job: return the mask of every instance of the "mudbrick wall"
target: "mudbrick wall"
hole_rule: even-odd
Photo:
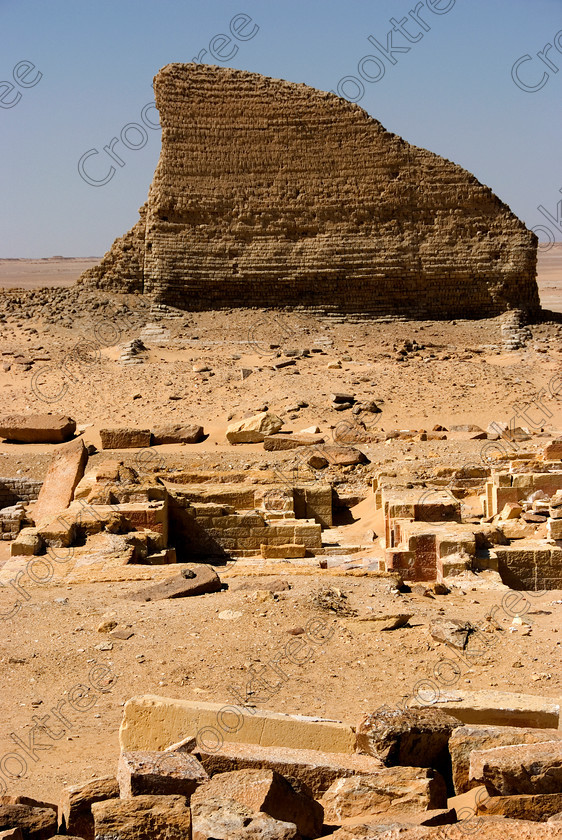
[[[155,76],[154,89],[162,127],[162,150],[147,201],[136,227],[116,241],[100,265],[85,274],[85,281],[115,291],[142,291],[160,302],[186,309],[258,306],[301,306],[333,311],[434,318],[494,316],[508,309],[539,310],[536,271],[536,238],[497,196],[466,170],[389,132],[357,105],[306,86],[242,71],[197,64],[169,64]]]
[[[14,505],[18,502],[28,502],[37,499],[42,485],[42,481],[27,478],[9,477],[0,477],[0,509]]]

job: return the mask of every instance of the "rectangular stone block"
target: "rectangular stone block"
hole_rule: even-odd
[[[562,739],[532,744],[505,746],[472,752],[470,758],[469,779],[484,783],[489,794],[506,796],[524,794],[546,794],[559,793],[562,789]]]
[[[69,507],[73,498],[73,494],[76,487],[83,475],[88,456],[82,440],[74,441],[58,450],[51,462],[37,501],[33,510],[34,521],[39,527],[48,523],[59,513]]]
[[[460,795],[482,783],[469,780],[470,755],[475,751],[485,750],[501,746],[520,744],[529,744],[553,740],[562,740],[562,731],[553,729],[543,729],[506,726],[472,725],[464,725],[454,730],[449,741],[449,749],[452,763],[453,779],[456,794]]]
[[[558,729],[560,718],[560,704],[553,700],[533,695],[526,695],[488,690],[471,692],[467,691],[458,691],[442,692],[434,705],[467,724],[479,724],[493,726],[517,726],[533,728]],[[413,699],[411,705],[416,708],[420,708],[424,705]]]
[[[151,440],[151,433],[150,429],[113,428],[107,429],[100,429],[100,436],[103,450],[116,450],[132,448],[145,448],[150,446]]]
[[[220,721],[225,720],[231,729],[237,721],[242,724],[236,732],[228,732],[229,741],[239,743],[252,743],[267,747],[286,747],[294,749],[312,749],[335,753],[354,753],[356,745],[355,730],[350,724],[302,716],[285,715],[269,711],[246,709],[228,713],[228,718],[219,717],[219,713],[226,716],[225,707],[232,709],[232,704],[207,703],[145,695],[130,699],[125,706],[123,719],[120,730],[120,745],[123,750],[161,750],[187,737],[200,735],[199,740],[211,737],[212,733],[208,726],[221,733]]]
[[[264,544],[260,544],[261,554],[264,559],[289,559],[304,558],[306,554],[306,549],[304,545],[292,544],[286,544],[278,546],[271,546]]]
[[[382,764],[377,758],[358,754],[330,753],[308,749],[294,749],[286,747],[265,747],[255,744],[224,742],[216,752],[196,746],[193,753],[201,762],[205,769],[210,775],[241,769],[271,769],[285,776],[293,776],[306,785],[316,798],[320,797],[336,779],[357,775],[370,775],[381,768]]]
[[[94,840],[94,820],[91,808],[94,803],[119,797],[119,786],[117,780],[112,777],[103,777],[78,785],[74,785],[63,789],[59,806],[59,829],[67,834],[81,837],[85,840]]]

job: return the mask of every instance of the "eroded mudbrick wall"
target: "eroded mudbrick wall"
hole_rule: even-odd
[[[311,306],[327,310],[421,317],[464,317],[494,315],[511,308],[539,311],[536,279],[536,238],[492,191],[464,169],[389,132],[357,105],[308,87],[247,72],[198,64],[169,64],[158,73],[153,84],[162,127],[162,150],[146,204],[135,228],[116,242],[99,266],[86,274],[88,279],[105,288],[143,291],[161,302],[187,309],[247,306]]]

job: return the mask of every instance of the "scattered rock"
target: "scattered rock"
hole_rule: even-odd
[[[357,744],[361,751],[378,758],[387,766],[444,767],[448,762],[448,745],[451,733],[462,724],[455,718],[438,709],[431,708],[413,709],[402,711],[384,707],[366,716],[361,720],[357,729]],[[434,807],[446,807],[440,804]]]
[[[222,585],[219,577],[213,568],[206,564],[197,563],[188,565],[181,573],[162,582],[129,596],[132,600],[147,601],[152,601],[192,596],[219,591]]]
[[[76,422],[66,415],[56,414],[21,415],[13,414],[0,418],[0,437],[12,441],[22,443],[62,443],[72,438],[76,429]]]
[[[186,752],[123,751],[120,756],[117,774],[121,799],[127,799],[141,795],[184,795],[188,801],[198,787],[209,780],[209,776],[200,763],[194,756]]]
[[[303,837],[311,838],[320,837],[323,821],[323,807],[305,792],[301,783],[296,790],[290,782],[274,770],[266,769],[238,770],[214,775],[210,781],[201,786],[192,797],[191,803],[194,815],[198,806],[207,802],[224,798],[232,800],[256,813],[260,812],[284,823],[293,822]]]
[[[149,429],[117,428],[105,428],[100,430],[100,434],[103,450],[113,450],[149,447],[151,442],[151,433]]]
[[[468,622],[455,619],[438,619],[430,623],[429,630],[430,634],[433,639],[439,642],[447,644],[461,650],[465,650],[470,634],[476,629]]]
[[[95,803],[91,806],[95,824],[95,837],[99,840],[160,840],[178,840],[191,837],[191,827],[190,810],[184,796],[158,796],[142,795],[129,799],[113,799]]]
[[[283,425],[283,421],[278,417],[270,412],[264,411],[252,417],[241,420],[229,425],[226,433],[226,437],[229,443],[234,444],[263,442],[266,436],[273,435],[280,431]]]
[[[169,425],[165,426],[158,426],[152,430],[152,443],[155,445],[176,444],[181,443],[190,444],[200,442],[205,437],[203,427],[199,425]]]

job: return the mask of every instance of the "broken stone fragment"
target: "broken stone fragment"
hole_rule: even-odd
[[[14,414],[0,417],[0,438],[22,443],[61,443],[70,439],[74,435],[76,428],[76,422],[71,418],[65,415],[57,414],[19,415]]]
[[[187,565],[181,573],[162,582],[129,596],[132,600],[152,601],[185,597],[220,591],[222,585],[219,577],[211,566],[197,563]]]
[[[460,724],[458,720],[442,711],[434,708],[410,709],[404,711],[383,706],[373,713],[366,715],[360,722],[357,728],[357,746],[360,751],[378,758],[387,766],[399,765],[431,768],[440,768],[448,763],[448,745],[451,734]],[[444,807],[442,804],[434,807]]]
[[[123,751],[120,756],[117,774],[121,799],[126,799],[144,794],[157,795],[184,795],[188,801],[198,786],[209,780],[209,776],[200,763],[195,757],[186,752]]]
[[[351,446],[323,446],[319,448],[319,454],[323,455],[328,461],[330,465],[343,466],[352,466],[364,463],[368,463],[368,458],[359,450]]]
[[[156,445],[186,443],[187,444],[197,443],[204,439],[204,430],[202,426],[193,424],[194,425],[171,425],[155,427],[152,431],[152,444]]]
[[[265,411],[248,418],[243,419],[229,425],[226,433],[226,437],[229,443],[234,444],[263,442],[266,436],[273,435],[280,431],[283,425],[283,421],[277,416],[269,412]]]
[[[268,769],[245,769],[214,775],[211,780],[202,785],[193,795],[190,803],[195,813],[197,806],[213,799],[231,799],[255,812],[262,812],[275,819],[284,822],[293,822],[304,837],[315,838],[320,835],[323,823],[323,807],[306,792],[301,782],[292,784],[284,777],[275,771]]]
[[[544,822],[562,811],[562,793],[554,793],[552,794],[493,796],[482,797],[477,804],[477,814],[492,815],[499,815],[513,819],[528,820],[540,822]]]
[[[80,836],[86,840],[94,840],[94,819],[91,808],[94,803],[119,797],[119,786],[117,780],[113,777],[102,777],[82,784],[70,786],[63,789],[59,805],[59,830]]]
[[[405,626],[413,614],[405,613],[379,615],[374,612],[358,616],[357,621],[369,622],[374,624],[379,631],[391,631]]]
[[[322,435],[316,434],[295,433],[291,434],[285,433],[279,433],[272,435],[267,435],[264,439],[264,449],[268,451],[289,450],[304,446],[316,446],[324,443],[326,438]]]
[[[438,619],[430,623],[429,630],[431,637],[435,640],[452,646],[461,650],[465,649],[470,635],[475,629],[469,622],[453,619]]]
[[[364,814],[383,814],[393,817],[392,822],[399,816],[429,810],[446,808],[446,789],[444,779],[432,770],[414,767],[385,767],[373,774],[337,779],[322,797],[326,824],[340,824],[342,820]]]
[[[562,789],[562,739],[530,744],[496,747],[487,750],[475,751],[471,753],[469,776],[470,780],[481,779],[491,795],[544,794],[560,793]]]
[[[495,747],[538,743],[553,740],[562,739],[562,731],[551,729],[525,728],[521,726],[503,726],[465,725],[457,728],[453,731],[449,743],[449,749],[451,757],[454,788],[457,795],[464,793],[474,787],[481,785],[484,781],[480,778],[469,779],[470,757],[472,752],[491,749]]]
[[[115,450],[133,448],[145,448],[150,446],[151,440],[151,433],[149,429],[115,428],[110,428],[106,429],[100,429],[100,436],[103,450]]]
[[[307,459],[307,464],[313,469],[323,469],[327,467],[329,463],[327,458],[319,453],[315,452]]]
[[[192,829],[191,840],[301,840],[297,827],[293,822],[279,821],[263,813],[255,812],[250,808],[230,798],[213,797],[192,805],[191,811],[192,819]]]
[[[0,806],[0,831],[20,829],[25,840],[47,840],[57,833],[57,814],[56,810],[49,808],[35,807],[24,804],[5,804]]]
[[[128,799],[112,799],[92,804],[95,827],[95,837],[99,840],[160,840],[184,840],[191,836],[191,826],[190,809],[184,796],[155,796],[143,795]]]

